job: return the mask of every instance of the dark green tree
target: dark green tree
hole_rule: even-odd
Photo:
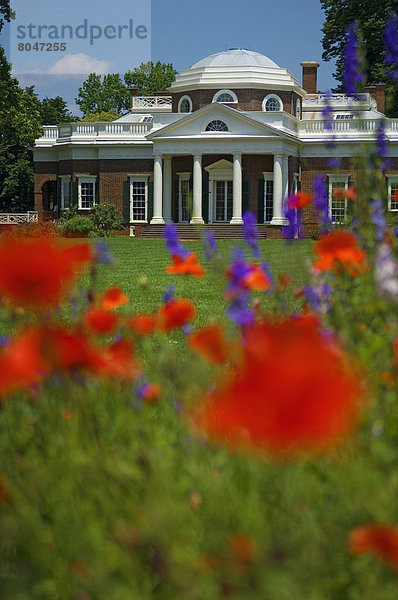
[[[10,20],[14,18],[15,17],[15,13],[11,9],[9,0],[0,0],[0,32],[2,29],[5,21],[10,22]]]
[[[61,123],[75,121],[76,119],[68,109],[66,101],[60,96],[52,98],[45,97],[40,103],[40,107],[39,108],[41,116],[41,121],[43,125],[55,125]]]
[[[33,189],[32,148],[36,139],[42,132],[40,113],[38,109],[38,102],[32,88],[24,90],[20,87],[17,80],[11,76],[11,66],[6,59],[4,51],[0,46],[0,212],[19,212],[33,209]]]
[[[111,74],[103,76],[91,73],[79,89],[76,101],[85,117],[87,115],[91,113],[98,113],[111,111],[115,111],[119,114],[129,109],[129,93],[128,88],[124,84],[119,74]]]
[[[124,78],[126,85],[130,88],[138,88],[141,95],[152,95],[157,91],[162,91],[167,90],[176,78],[177,73],[172,64],[166,64],[159,61],[155,64],[151,61],[143,63],[132,71],[130,70],[125,74]]]
[[[384,40],[384,29],[389,15],[393,12],[398,12],[398,0],[360,0],[321,0],[321,6],[325,13],[325,19],[322,30],[323,34],[322,42],[323,50],[322,58],[327,61],[336,58],[336,71],[334,75],[339,84],[337,90],[341,92],[344,75],[344,60],[345,34],[348,27],[353,21],[358,21],[363,40],[363,44],[366,60],[366,67],[367,85],[383,82],[387,83],[388,99],[387,109],[389,116],[398,116],[398,86],[389,81],[386,75]]]

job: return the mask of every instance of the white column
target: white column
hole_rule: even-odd
[[[288,170],[288,155],[283,155],[282,170],[283,191],[283,195],[282,202],[288,197],[289,193],[289,189]]]
[[[162,181],[163,177],[162,172],[162,154],[154,156],[154,183],[153,214],[150,224],[164,224],[162,209],[162,198],[163,186]]]
[[[274,155],[274,186],[273,209],[273,217],[270,225],[287,225],[287,220],[283,217],[282,210],[282,202],[284,189],[283,188],[283,159],[282,155]]]
[[[163,205],[164,219],[166,223],[172,223],[171,211],[172,195],[172,155],[164,155],[164,167],[163,190]]]
[[[230,222],[232,224],[243,224],[242,215],[242,154],[234,154],[233,157],[233,213],[232,218]]]
[[[193,212],[190,224],[203,224],[204,222],[202,216],[202,155],[195,155],[193,159]]]

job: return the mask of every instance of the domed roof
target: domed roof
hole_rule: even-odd
[[[231,48],[231,49],[211,55],[194,64],[191,68],[210,67],[214,67],[229,66],[234,67],[243,66],[248,66],[274,68],[279,68],[279,66],[273,61],[264,55],[260,53],[240,48]]]

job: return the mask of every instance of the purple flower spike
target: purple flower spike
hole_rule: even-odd
[[[254,311],[249,305],[250,299],[250,293],[245,292],[239,295],[234,298],[231,303],[227,310],[227,313],[229,317],[237,326],[241,327],[253,324],[255,318]]]
[[[166,240],[167,249],[171,254],[173,256],[178,256],[182,258],[186,258],[190,253],[188,249],[180,242],[178,235],[178,227],[174,224],[170,224],[165,226],[164,232],[164,236]]]
[[[386,53],[385,60],[386,64],[389,68],[387,73],[393,81],[398,82],[398,15],[394,12],[387,21],[385,32],[385,43]]]
[[[168,303],[175,298],[175,293],[176,289],[175,285],[169,285],[166,291],[163,296],[163,301],[166,305]]]
[[[211,261],[212,259],[217,257],[217,245],[215,237],[215,231],[211,229],[205,229],[204,234],[204,246],[205,258],[207,262]]]
[[[288,219],[289,223],[288,225],[283,227],[283,235],[285,239],[294,239],[303,238],[304,236],[301,218],[301,209],[294,209],[287,207],[284,212],[286,218]]]
[[[328,193],[323,176],[319,173],[315,178],[313,187],[314,195],[314,204],[316,208],[318,213],[318,217],[323,226],[324,231],[329,231],[331,224],[331,220],[329,214],[329,204]]]
[[[387,227],[384,212],[383,203],[379,200],[372,200],[371,203],[371,210],[372,208],[371,217],[371,222],[375,225],[376,233],[376,238],[379,242],[383,240],[387,231]]]
[[[248,211],[243,214],[243,232],[246,243],[251,249],[253,258],[259,259],[261,255],[260,256],[259,244],[258,246],[259,232],[257,226],[257,219],[253,212]]]
[[[111,251],[107,243],[101,240],[96,241],[94,246],[95,252],[94,257],[95,255],[95,261],[97,264],[112,265],[114,264],[114,259],[112,255]]]
[[[348,28],[346,34],[346,41],[344,51],[345,56],[344,71],[344,85],[347,93],[352,94],[357,94],[359,84],[364,83],[365,75],[362,66],[358,33],[358,23],[354,21]]]

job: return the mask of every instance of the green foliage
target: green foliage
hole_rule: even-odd
[[[130,88],[138,88],[141,95],[152,95],[157,91],[164,91],[168,89],[175,79],[177,72],[170,63],[166,64],[159,61],[155,64],[151,61],[143,63],[138,67],[133,70],[129,70],[125,75],[124,79],[126,84]]]
[[[0,46],[0,211],[5,212],[11,211],[20,212],[33,209],[33,170],[31,165],[32,155],[30,148],[34,146],[35,139],[39,136],[42,130],[40,114],[37,104],[37,99],[30,88],[26,90],[20,88],[16,79],[11,77],[11,67],[5,56],[4,51]]]
[[[11,19],[15,18],[15,12],[11,9],[9,0],[0,0],[0,32],[2,29],[5,21],[9,22],[12,20]]]
[[[322,58],[326,61],[336,57],[336,69],[335,78],[340,83],[339,90],[341,90],[344,76],[344,57],[345,33],[349,25],[354,21],[358,21],[363,38],[364,49],[366,54],[367,73],[367,84],[386,82],[385,67],[384,31],[388,15],[393,11],[397,11],[397,0],[381,0],[377,2],[370,0],[364,0],[360,2],[356,0],[321,0],[321,6],[325,13],[325,21],[322,29],[323,35],[322,41],[323,49]],[[398,85],[388,81],[388,98],[387,115],[393,117],[398,116]]]
[[[111,74],[103,76],[91,73],[79,89],[76,101],[85,117],[87,115],[91,113],[99,113],[112,111],[118,114],[129,109],[129,91],[118,74]]]
[[[119,118],[120,115],[115,111],[111,110],[112,111],[104,111],[97,113],[89,113],[81,120],[84,122],[110,122],[115,120]]]
[[[40,103],[40,107],[41,121],[43,125],[56,125],[62,123],[75,121],[76,119],[68,109],[66,101],[61,96],[57,96],[53,98],[45,97]]]
[[[73,233],[80,234],[87,234],[93,230],[93,224],[90,218],[79,215],[73,216],[64,223],[62,227],[62,233],[65,234]]]
[[[115,232],[124,228],[124,222],[115,205],[110,203],[102,202],[93,207],[90,216],[94,227],[94,231],[101,237],[107,237]]]

